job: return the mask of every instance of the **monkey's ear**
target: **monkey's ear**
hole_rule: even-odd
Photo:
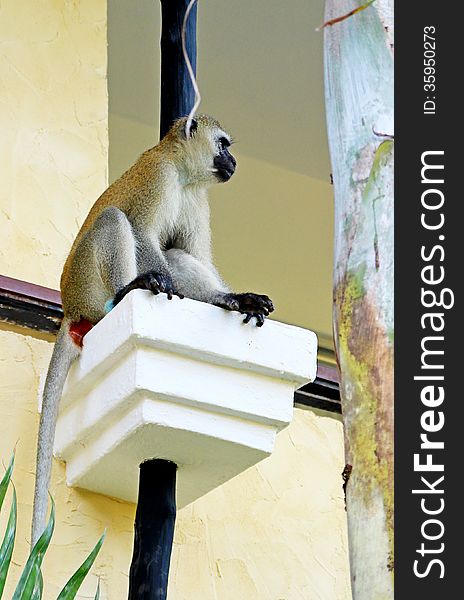
[[[198,126],[198,123],[196,119],[194,118],[193,118],[191,123],[190,132],[190,137],[192,137],[196,131]]]

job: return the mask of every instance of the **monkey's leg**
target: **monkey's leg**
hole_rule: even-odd
[[[145,272],[141,270],[140,258],[147,249],[139,242],[125,213],[116,207],[110,206],[103,210],[91,229],[85,234],[75,251],[68,275],[62,287],[64,305],[67,309],[67,313],[76,321],[83,317],[94,323],[98,321],[122,299],[130,291],[138,288],[147,289],[155,293],[166,292],[170,298],[175,292],[165,259],[161,257],[165,264],[163,272],[153,271]],[[151,263],[146,259],[148,265],[158,267],[156,257]],[[156,255],[154,250],[152,256]]]
[[[240,312],[246,315],[244,320],[246,324],[255,316],[257,326],[263,326],[265,316],[269,315],[274,309],[272,302],[267,296],[250,293],[237,294],[230,291],[221,279],[213,266],[206,266],[187,252],[179,249],[170,249],[165,255],[176,286],[180,292],[189,298],[209,303],[226,309]]]
[[[92,226],[84,235],[76,248],[67,272],[62,279],[62,294],[65,313],[74,321],[84,318],[93,323],[98,322],[108,311],[116,294],[137,276],[136,251],[136,244],[132,228],[125,214],[117,208],[110,206],[103,210]]]
[[[96,221],[93,244],[96,248],[100,273],[112,298],[137,276],[136,247],[136,242],[131,225],[124,212],[115,207],[107,207]]]

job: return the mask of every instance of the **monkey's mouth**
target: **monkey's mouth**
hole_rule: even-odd
[[[224,182],[228,181],[232,176],[234,173],[235,169],[233,168],[221,167],[222,168],[217,168],[217,170],[215,174],[219,181]]]

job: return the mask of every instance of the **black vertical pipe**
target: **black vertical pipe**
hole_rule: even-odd
[[[174,120],[182,116],[187,116],[194,105],[195,97],[194,91],[183,56],[181,35],[183,21],[189,0],[160,0],[162,13],[161,54],[161,101],[160,124],[160,139],[166,134]],[[196,73],[196,38],[197,6],[196,2],[189,15],[186,27],[186,48],[194,73]]]
[[[172,462],[159,459],[153,459],[140,464],[139,493],[135,524],[134,548],[129,577],[129,600],[166,600],[170,559],[171,555],[176,514],[175,490],[176,486],[176,465]],[[182,52],[182,26],[189,0],[160,0],[162,13],[161,56],[161,92],[160,139],[166,134],[175,119],[188,115],[195,102],[195,95]],[[194,73],[196,73],[196,34],[197,8],[195,4],[190,13],[186,28],[186,48]]]
[[[167,596],[167,591],[169,568],[173,539],[176,514],[175,490],[176,484],[176,464],[170,461],[154,459],[140,464],[139,495],[135,523],[135,529],[134,548],[129,577],[129,600],[165,600]]]

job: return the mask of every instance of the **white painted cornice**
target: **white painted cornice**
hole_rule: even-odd
[[[292,421],[294,389],[314,379],[316,374],[317,337],[313,332],[267,319],[263,328],[242,324],[243,316],[188,299],[168,301],[165,295],[154,296],[149,292],[138,290],[131,293],[86,335],[81,356],[70,372],[62,400],[55,441],[55,455],[66,461],[67,484],[129,501],[137,501],[138,465],[149,458],[164,458],[176,462],[179,468],[177,490],[178,506],[182,507],[266,457],[272,452],[276,433]]]

